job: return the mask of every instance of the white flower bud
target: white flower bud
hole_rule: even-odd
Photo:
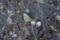
[[[31,23],[31,25],[35,26],[36,21],[32,20]]]
[[[29,13],[30,12],[29,9],[26,9],[25,12]]]
[[[39,20],[36,24],[36,26],[40,27],[41,26],[41,22]]]

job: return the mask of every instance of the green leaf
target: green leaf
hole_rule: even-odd
[[[30,22],[31,20],[31,18],[25,13],[23,13],[24,21],[26,22]]]
[[[54,31],[57,32],[57,29],[52,26],[49,27]]]
[[[51,40],[54,40],[54,38],[51,38]]]

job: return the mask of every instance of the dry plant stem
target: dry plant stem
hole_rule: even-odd
[[[41,18],[42,25],[44,34],[45,34],[45,39],[48,40],[47,38],[47,34],[46,29],[44,23],[44,14],[41,8],[38,9],[42,11],[39,11]],[[38,2],[38,7],[40,7],[39,4]]]
[[[37,40],[37,38],[34,32],[33,26],[31,25],[32,32],[34,36],[35,40]]]

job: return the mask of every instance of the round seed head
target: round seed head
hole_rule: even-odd
[[[41,22],[39,20],[36,24],[36,26],[40,27],[41,26]]]

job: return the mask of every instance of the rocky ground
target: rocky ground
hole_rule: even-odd
[[[60,1],[58,0],[0,0],[0,40],[60,40]]]

